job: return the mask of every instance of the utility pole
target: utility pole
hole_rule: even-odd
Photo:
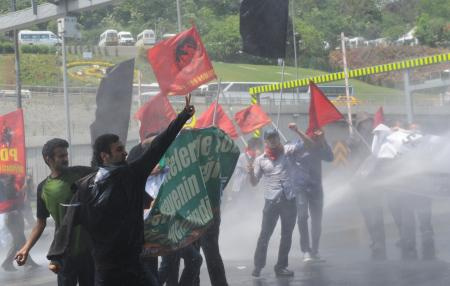
[[[413,101],[411,93],[410,80],[409,71],[408,69],[404,71],[404,79],[405,99],[406,109],[408,124],[412,124],[414,120],[413,103]]]
[[[66,137],[69,144],[69,163],[71,164],[72,160],[71,153],[71,124],[69,102],[68,82],[67,67],[67,59],[65,41],[65,18],[59,18],[57,22],[58,22],[58,30],[59,36],[61,40],[62,56],[63,82],[64,96],[64,100],[66,119]]]
[[[352,123],[352,118],[351,101],[349,91],[349,79],[347,63],[346,55],[345,38],[343,31],[341,34],[341,40],[343,59],[344,70],[345,80],[345,84],[346,98],[347,104],[348,116],[349,132],[351,136],[353,134]]]
[[[180,33],[182,29],[181,17],[181,13],[179,0],[176,0],[177,12],[177,16],[178,32]]]
[[[15,89],[16,87],[17,103],[17,108],[20,109],[22,108],[21,82],[20,69],[20,53],[18,39],[18,32],[15,28],[13,31],[14,44],[15,58],[15,66],[16,84]],[[16,1],[17,0],[11,0],[11,9],[13,13],[17,10]]]

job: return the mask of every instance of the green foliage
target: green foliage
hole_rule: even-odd
[[[14,45],[12,43],[8,42],[5,42],[1,43],[0,41],[0,54],[13,54],[14,52]]]
[[[450,46],[450,0],[420,0],[419,7],[420,15],[417,22],[416,36],[421,43],[434,47],[443,46]]]
[[[24,45],[19,48],[21,48],[21,52],[25,54],[56,54],[56,48],[51,46],[43,45]]]

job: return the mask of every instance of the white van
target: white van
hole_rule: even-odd
[[[150,29],[149,29],[142,31],[137,37],[136,46],[154,45],[156,42],[156,35],[154,31]]]
[[[53,32],[49,31],[37,31],[23,30],[19,32],[19,44],[26,45],[41,45],[56,46],[61,44],[61,41]]]
[[[99,44],[98,45],[102,47],[107,46],[117,46],[118,44],[118,36],[117,31],[112,29],[107,29],[109,30],[104,31],[100,36]]]
[[[177,35],[176,34],[168,33],[162,35],[162,40],[165,40],[173,37]]]
[[[131,33],[130,32],[122,31],[117,34],[118,40],[118,44],[122,46],[134,45],[135,43],[135,41]]]

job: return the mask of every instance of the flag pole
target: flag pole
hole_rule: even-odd
[[[354,126],[347,121],[346,121],[348,125],[349,123],[349,127],[353,132],[354,130],[354,135],[355,133],[364,144],[368,149],[371,153],[372,152],[372,148],[371,147],[365,139]]]
[[[350,135],[352,135],[353,128],[352,123],[352,114],[350,98],[349,89],[349,79],[347,63],[346,55],[345,38],[343,31],[341,34],[341,41],[343,60],[344,69],[345,83],[346,98],[347,104],[348,117],[349,131]]]
[[[295,9],[294,2],[296,1],[292,1],[291,15],[292,21],[293,41],[294,55],[296,74],[296,80],[300,79],[299,78],[298,62],[297,51],[297,42],[296,38],[295,21]],[[297,87],[296,90],[296,94],[295,99],[299,100],[299,87]]]
[[[278,107],[277,121],[276,126],[278,132],[279,126],[279,121],[280,117],[281,109],[283,94],[284,77],[285,69],[285,61],[286,60],[282,59],[282,68],[281,83],[280,96],[279,109]]]
[[[241,140],[245,147],[247,147],[247,143],[241,132],[240,128],[236,128],[237,125],[235,121],[233,116],[231,116],[230,119],[232,121],[233,125],[239,136],[240,141]],[[226,104],[228,110],[230,114],[233,114],[232,107],[230,106],[229,99]],[[217,100],[214,112],[213,119],[214,124],[215,124],[216,118],[216,113],[218,101]],[[224,94],[222,89],[220,88],[217,90],[219,91],[218,98],[221,93],[225,98],[225,94]],[[221,82],[219,78],[219,87]]]
[[[216,119],[217,109],[219,102],[221,91],[221,80],[219,77],[217,81],[218,84],[217,95],[214,109],[213,118],[213,126],[216,126]]]

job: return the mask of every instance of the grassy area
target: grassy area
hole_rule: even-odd
[[[224,81],[263,82],[281,82],[281,67],[277,66],[249,65],[243,64],[214,63],[214,67],[218,76]],[[350,80],[350,84],[354,87],[355,94],[358,98],[367,99],[377,96],[400,96],[404,92],[394,89],[371,85],[359,80]],[[316,70],[299,68],[298,71],[298,78],[300,79],[325,74],[327,73]],[[297,79],[297,70],[293,67],[285,67],[285,81],[288,81]],[[329,82],[325,85],[344,85],[344,81]]]
[[[53,55],[37,55],[23,54],[21,58],[22,76],[23,85],[62,85],[62,77],[60,69],[60,57]],[[264,82],[281,82],[281,67],[277,66],[238,64],[233,64],[218,62],[214,62],[213,64],[217,75],[223,81]],[[355,95],[361,99],[373,99],[378,97],[391,96],[400,96],[404,93],[398,90],[371,85],[358,80],[350,80],[350,84],[354,87]],[[0,55],[0,84],[14,84],[14,59],[13,55]],[[137,57],[136,68],[142,71],[143,75],[143,82],[148,83],[156,81],[150,66],[143,57]],[[301,79],[326,73],[317,70],[298,68],[298,77]],[[285,72],[285,81],[295,80],[297,77],[297,70],[293,67],[286,67]],[[104,61],[116,63],[127,59],[119,57],[97,57],[91,61]],[[70,85],[95,85],[95,81],[88,83],[72,79]],[[68,61],[72,61],[83,60],[73,55],[70,55]],[[344,85],[343,81],[337,82],[330,82],[329,85]]]

